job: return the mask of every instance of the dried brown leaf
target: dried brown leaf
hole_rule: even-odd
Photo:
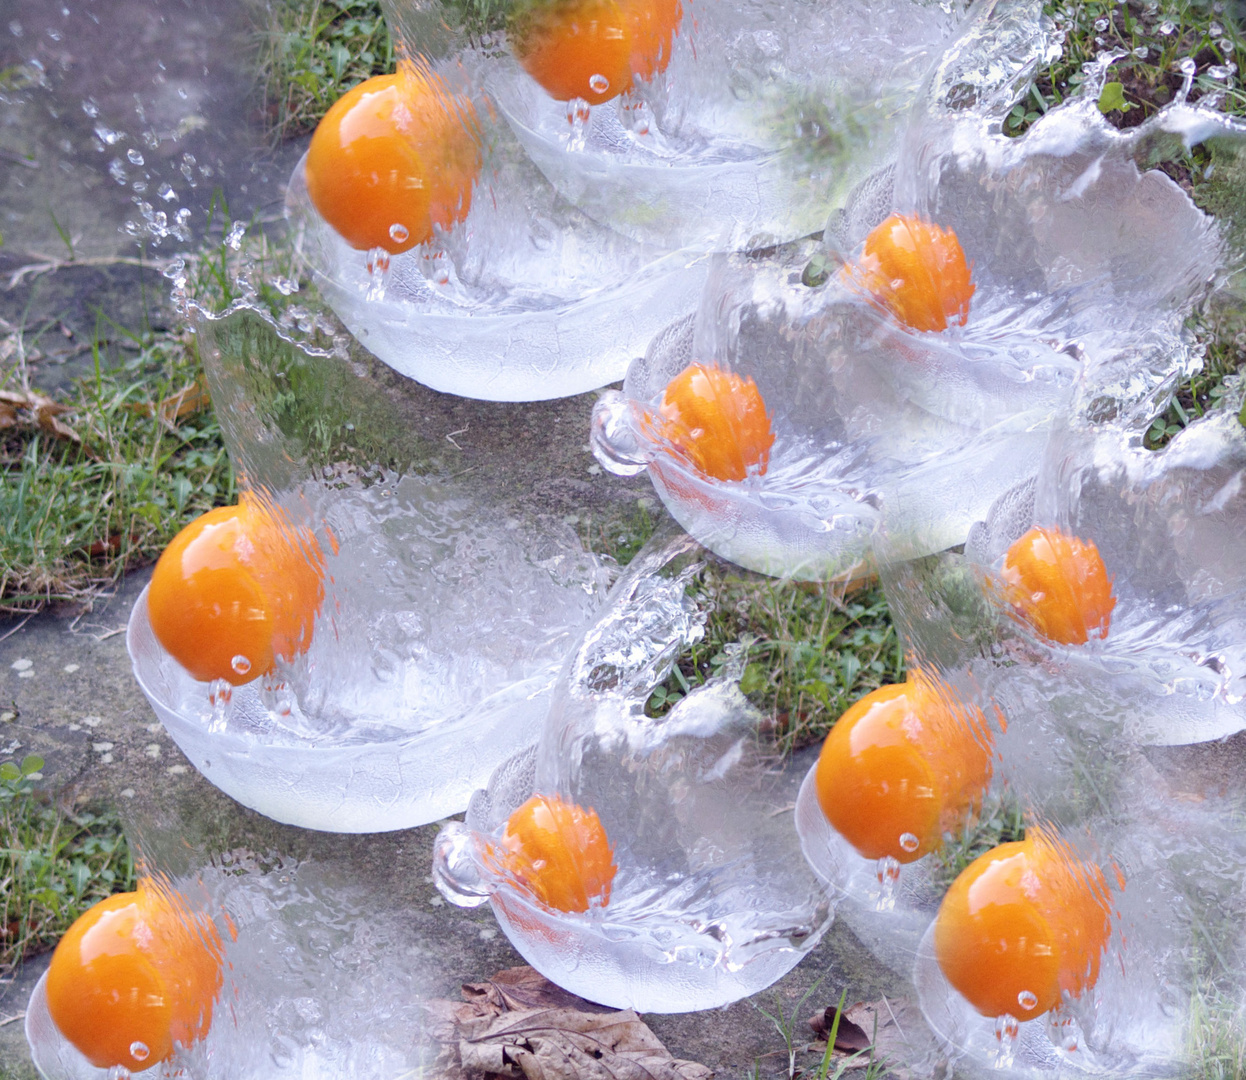
[[[837,1035],[835,1059],[837,1065],[846,1064],[848,1069],[864,1068],[873,1060],[885,1064],[887,1080],[910,1080],[915,1074],[905,1065],[938,1054],[938,1048],[917,1006],[906,1000],[884,998],[875,1002],[857,1003],[845,1009]],[[811,1025],[824,1041],[836,1009],[831,1007],[809,1020]],[[844,1036],[846,1044],[841,1045],[840,1034],[845,1032],[847,1026],[861,1035]],[[823,1020],[827,1027],[819,1032],[818,1027]],[[852,1054],[860,1055],[848,1061]]]
[[[864,1029],[850,1019],[848,1014],[853,1010],[863,1008],[860,1002],[843,1011],[836,1029],[835,1050],[851,1053],[866,1050],[871,1046],[871,1038]],[[836,1006],[829,1006],[810,1018],[809,1023],[816,1037],[825,1041],[833,1027],[837,1010]]]
[[[587,1002],[554,985],[529,967],[503,970],[486,982],[463,985],[463,1002],[437,1000],[426,1003],[430,1035],[444,1046],[437,1063],[438,1075],[447,1080],[500,1075],[518,1080],[709,1080],[713,1072],[701,1064],[675,1059],[633,1010],[615,1011]]]

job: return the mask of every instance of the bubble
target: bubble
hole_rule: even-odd
[[[150,1051],[147,1045],[141,1041],[137,1040],[130,1044],[129,1051],[131,1055],[136,1061],[141,1062],[145,1061],[150,1055]]]
[[[594,74],[588,79],[589,88],[598,94],[603,94],[608,90],[610,85],[608,78],[600,74]]]
[[[252,664],[248,657],[239,653],[233,657],[231,661],[231,667],[237,674],[245,676],[251,670]]]
[[[140,166],[145,165],[145,160],[141,152],[134,148],[127,150],[127,158],[133,165]]]
[[[410,234],[408,229],[400,223],[394,223],[389,228],[389,237],[397,243],[403,243],[408,239]]]
[[[916,851],[920,845],[918,837],[910,832],[905,832],[899,838],[899,844],[904,851],[910,853]]]
[[[1028,990],[1022,990],[1018,995],[1018,1004],[1025,1010],[1031,1010],[1037,1005],[1038,1001],[1037,995]]]

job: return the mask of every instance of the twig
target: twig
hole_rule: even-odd
[[[24,1018],[26,1014],[24,1010],[14,1015],[0,1020],[0,1027],[3,1027],[15,1022]]]
[[[28,277],[35,277],[64,268],[72,266],[108,266],[125,265],[147,267],[160,272],[169,266],[173,260],[167,259],[144,259],[132,256],[95,257],[62,259],[37,252],[28,252],[29,256],[41,261],[28,264],[19,268],[10,275],[6,290],[11,290],[24,281]]]
[[[21,630],[32,617],[34,613],[33,612],[25,617],[20,623],[0,636],[0,642],[2,642],[14,634]]]

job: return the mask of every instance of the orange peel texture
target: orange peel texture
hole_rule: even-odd
[[[608,837],[596,812],[553,796],[535,795],[511,814],[500,842],[485,849],[485,862],[496,872],[503,874],[546,908],[571,913],[584,912],[594,905],[607,906],[617,869]]]
[[[955,232],[914,216],[895,213],[867,235],[862,256],[856,262],[845,266],[841,274],[846,283],[869,296],[875,304],[903,325],[918,331],[943,331],[950,323],[965,324],[975,287],[971,280],[971,270]]]
[[[481,171],[481,133],[474,108],[468,99],[450,91],[441,77],[407,63],[396,73],[372,78],[348,91],[329,109],[315,131],[308,152],[305,173],[309,196],[319,215],[354,248],[364,250],[380,248],[396,255],[429,241],[436,225],[447,230],[470,211],[473,186]]]
[[[1095,544],[1069,535],[1058,529],[1036,527],[1015,541],[1006,553],[1001,574],[1004,598],[1019,616],[1050,642],[1066,645],[1083,645],[1092,636],[1106,639],[1116,601],[1105,565]]]
[[[137,892],[117,894],[93,906],[74,923],[58,945],[47,974],[46,990],[49,1013],[59,1031],[97,1068],[108,1069],[121,1066],[135,1073],[169,1059],[178,1045],[189,1046],[205,1036],[212,1022],[213,1004],[222,983],[222,942],[210,918],[188,912],[183,899],[140,884]]]
[[[508,20],[508,35],[513,53],[524,70],[556,100],[584,99],[591,105],[601,104],[632,89],[632,26],[617,0],[533,0],[519,4]]]
[[[742,481],[751,473],[765,475],[775,437],[763,398],[754,381],[711,365],[693,363],[668,383],[655,416],[647,413],[641,424],[647,434],[666,442],[673,452],[703,476],[722,481]]]
[[[163,647],[198,681],[225,679],[236,687],[272,671],[277,657],[290,660],[310,646],[315,618],[324,600],[324,557],[314,536],[308,529],[294,526],[280,510],[252,497],[235,506],[221,507],[204,514],[184,528],[168,546],[155,567],[148,595],[148,612],[153,631]]]
[[[1099,867],[1081,860],[1050,831],[1039,828],[1022,841],[1000,845],[975,860],[958,877],[946,895],[936,917],[934,939],[936,959],[949,982],[982,1016],[995,1017],[1009,1014],[1024,1022],[1059,1006],[1064,997],[1077,998],[1094,986],[1112,929],[1111,893]]]
[[[962,826],[967,815],[978,811],[992,775],[993,735],[981,711],[960,701],[945,684],[917,671],[905,683],[884,686],[860,699],[841,716],[825,740],[815,772],[817,798],[827,821],[866,859],[893,858],[904,865],[942,847],[944,834]]]

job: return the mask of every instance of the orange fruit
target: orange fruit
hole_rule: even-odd
[[[211,919],[186,912],[183,899],[140,884],[139,891],[115,895],[91,907],[73,924],[58,945],[47,973],[46,991],[49,1012],[60,1033],[100,1070],[121,1066],[135,1073],[169,1059],[177,1045],[188,1046],[205,1036],[212,1022],[213,1002],[221,986],[222,943]]]
[[[992,775],[993,736],[980,710],[960,703],[945,685],[917,671],[903,684],[885,686],[865,696],[844,713],[825,739],[815,772],[817,799],[829,823],[866,859],[892,857],[902,864],[912,862],[941,847],[944,834],[962,825],[967,814],[978,809]]]
[[[1059,1005],[1065,995],[1075,999],[1096,983],[1102,955],[1111,934],[1111,898],[1100,868],[1077,859],[1066,845],[1041,828],[1022,841],[1000,845],[975,860],[958,877],[946,895],[936,916],[934,940],[936,959],[949,982],[981,1015],[998,1017],[1007,1013],[1025,1022]]]
[[[623,0],[623,13],[629,29],[631,45],[629,60],[632,76],[647,81],[666,69],[670,60],[674,37],[678,34],[683,12],[680,0]]]
[[[617,869],[606,833],[596,812],[552,796],[535,795],[513,812],[508,819],[504,834],[498,846],[486,848],[485,859],[496,871],[505,875],[545,907],[565,912],[585,912],[595,902],[603,906],[609,903],[612,884]]]
[[[751,470],[764,476],[775,438],[763,399],[754,381],[710,365],[694,363],[669,381],[655,416],[647,415],[642,423],[647,433],[666,442],[674,452],[704,476],[719,480],[743,481]]]
[[[614,0],[532,0],[518,5],[508,21],[508,35],[514,55],[524,70],[556,100],[569,101],[579,97],[592,105],[600,104],[632,89],[632,25],[622,5]]]
[[[955,233],[918,217],[896,213],[890,216],[867,235],[862,257],[854,264],[847,264],[841,273],[850,285],[868,294],[876,304],[909,328],[920,331],[943,331],[951,320],[964,326],[975,287],[971,281],[971,271]]]
[[[451,92],[439,76],[406,64],[396,74],[377,76],[357,85],[336,101],[317,127],[308,150],[305,174],[309,196],[319,215],[353,247],[364,251],[379,247],[395,255],[429,241],[435,225],[447,229],[466,216],[471,206],[472,188],[481,168],[480,132],[474,108],[466,98]]]
[[[280,510],[252,497],[237,505],[214,509],[187,525],[166,548],[153,573],[147,600],[151,627],[162,646],[198,681],[226,680],[236,687],[272,671],[277,657],[289,660],[309,647],[316,615],[322,603],[324,558],[311,531],[293,526]]]
[[[1004,596],[1020,617],[1050,641],[1065,645],[1084,644],[1091,635],[1106,639],[1116,601],[1104,563],[1095,544],[1070,536],[1058,529],[1036,527],[1012,544],[1005,556],[1002,572]]]

